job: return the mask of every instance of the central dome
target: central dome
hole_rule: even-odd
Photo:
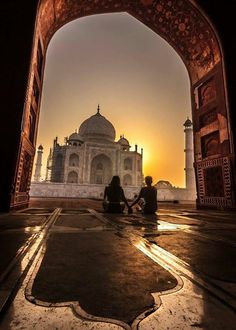
[[[103,140],[111,142],[114,142],[116,133],[113,125],[105,117],[100,114],[100,110],[99,106],[98,106],[96,114],[90,117],[84,121],[81,125],[79,129],[79,134],[85,138],[87,140]]]

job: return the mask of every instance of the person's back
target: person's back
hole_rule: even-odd
[[[142,187],[140,194],[141,196],[144,200],[143,212],[146,213],[155,213],[157,210],[157,191],[155,187],[153,186]]]
[[[144,204],[142,208],[142,212],[146,214],[154,214],[157,210],[157,191],[155,187],[153,186],[152,185],[152,177],[150,176],[146,176],[145,179],[146,187],[141,188],[140,192],[137,198],[131,205],[131,207],[137,203],[141,198],[144,200]]]
[[[125,197],[124,192],[121,186],[120,185],[120,178],[117,176],[113,176],[110,185],[105,188],[103,205],[105,212],[112,213],[123,213],[126,204],[129,209],[129,206]]]
[[[119,202],[123,201],[123,189],[119,186],[114,186],[110,185],[106,187],[107,199],[110,202]]]

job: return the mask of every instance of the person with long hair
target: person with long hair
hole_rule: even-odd
[[[124,193],[123,189],[120,184],[120,177],[118,176],[113,176],[113,177],[109,185],[105,187],[104,195],[104,199],[103,203],[104,211],[108,213],[123,213],[125,206],[126,205],[129,211],[132,210],[129,205],[125,196]]]
[[[152,185],[152,177],[150,176],[146,176],[145,179],[146,187],[142,187],[138,196],[137,197],[130,206],[132,209],[132,206],[139,202],[140,198],[144,200],[144,202],[142,206],[142,213],[147,214],[155,214],[155,213],[157,210],[157,191],[155,187],[153,186]]]

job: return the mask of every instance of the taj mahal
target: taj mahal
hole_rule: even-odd
[[[42,181],[41,174],[43,148],[40,144],[37,154],[33,182],[31,183],[30,196],[35,197],[54,197],[77,198],[102,198],[105,186],[110,182],[113,175],[119,176],[127,198],[133,199],[134,195],[138,193],[143,183],[143,148],[139,152],[136,144],[133,152],[128,140],[123,135],[115,142],[116,132],[112,123],[102,115],[98,104],[96,113],[84,121],[77,130],[65,138],[64,144],[58,144],[58,137],[55,138],[47,160],[46,178]],[[158,200],[175,201],[173,200],[195,201],[196,195],[195,178],[193,164],[193,142],[192,123],[190,119],[187,119],[184,124],[185,140],[185,174],[186,188],[181,188],[175,187],[169,182],[161,179],[156,185],[158,192]]]
[[[47,170],[45,182],[41,182],[41,168],[43,147],[39,146],[35,169],[34,182],[31,187],[31,194],[35,195],[57,197],[102,197],[104,186],[109,183],[113,175],[119,175],[121,179],[121,185],[132,191],[137,189],[142,185],[143,179],[143,173],[142,169],[143,159],[143,149],[138,153],[138,146],[135,144],[135,150],[131,151],[129,142],[122,134],[117,142],[115,141],[116,133],[115,129],[112,123],[101,114],[99,104],[96,113],[84,121],[76,132],[65,138],[65,142],[62,146],[58,142],[58,138],[55,138],[47,162]]]
[[[48,158],[47,175],[47,180],[59,183],[102,184],[108,184],[114,174],[120,176],[122,185],[129,186],[141,186],[143,177],[142,172],[142,153],[138,153],[136,145],[135,151],[130,151],[129,141],[123,136],[115,143],[116,134],[114,126],[100,113],[100,109],[98,104],[97,113],[85,120],[80,126],[79,130],[71,134],[69,138],[65,138],[65,145],[59,145],[56,138],[54,142],[52,151]]]

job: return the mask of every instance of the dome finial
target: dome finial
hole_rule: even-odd
[[[100,105],[98,104],[97,110],[97,114],[100,114]]]

